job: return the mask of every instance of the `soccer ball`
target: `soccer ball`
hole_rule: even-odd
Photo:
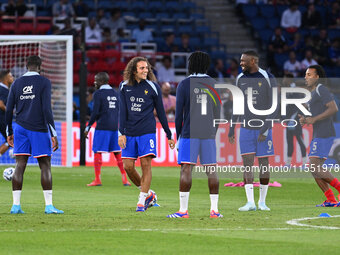
[[[10,167],[8,168],[6,168],[3,172],[3,177],[5,180],[10,181],[12,180],[15,169],[16,168]]]

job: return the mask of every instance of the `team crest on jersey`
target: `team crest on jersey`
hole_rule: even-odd
[[[263,86],[262,85],[262,82],[258,82],[259,87]]]
[[[31,94],[32,93],[33,85],[29,86],[25,86],[23,89],[23,94]]]
[[[148,94],[148,90],[146,90],[144,92],[146,96]]]

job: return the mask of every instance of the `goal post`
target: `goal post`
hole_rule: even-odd
[[[26,70],[26,60],[29,55],[38,55],[42,58],[41,74],[49,79],[52,85],[51,97],[52,101],[52,110],[58,135],[59,149],[52,156],[51,163],[55,166],[65,166],[72,167],[73,143],[72,131],[73,115],[73,37],[64,35],[49,35],[45,36],[23,35],[0,35],[0,70],[10,70],[14,76],[15,79],[21,76]],[[8,152],[0,157],[0,164],[10,164],[15,162],[10,158]],[[37,164],[36,160],[30,157],[28,164]],[[1,145],[4,141],[2,135],[0,138]]]

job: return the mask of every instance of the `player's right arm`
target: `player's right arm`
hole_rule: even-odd
[[[100,99],[98,93],[94,93],[93,98],[93,110],[91,114],[91,116],[87,126],[85,129],[84,134],[86,138],[88,138],[88,134],[91,127],[98,118],[99,117],[100,107]]]
[[[5,113],[6,109],[6,105],[5,105],[3,100],[0,100],[0,110],[4,111]]]
[[[9,93],[7,101],[7,105],[5,115],[6,128],[7,138],[8,142],[10,146],[13,146],[13,132],[12,125],[13,113],[15,102],[15,82],[11,87]],[[8,140],[9,139],[11,139],[11,141]]]
[[[127,118],[127,108],[125,94],[123,84],[120,85],[119,96],[119,134],[118,143],[119,145],[123,150],[126,146],[125,125]]]
[[[175,124],[177,139],[178,141],[181,134],[183,123],[184,106],[185,98],[185,94],[184,87],[182,83],[180,83],[177,88],[176,97],[176,103],[175,120]]]

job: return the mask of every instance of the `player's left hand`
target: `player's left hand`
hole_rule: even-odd
[[[169,140],[168,139],[168,143],[171,149],[174,149],[175,147],[175,143],[173,139]]]
[[[9,146],[14,147],[14,139],[13,134],[7,137],[7,141],[9,145]]]
[[[119,135],[118,141],[118,145],[119,145],[121,149],[125,149],[126,145],[126,136],[125,135],[121,135],[120,137]]]
[[[57,150],[59,148],[58,141],[57,137],[53,137],[51,138],[52,140],[52,146],[53,152]]]
[[[264,142],[266,140],[267,136],[266,136],[262,134],[261,133],[258,137],[258,142]]]
[[[307,117],[304,119],[304,123],[307,124],[314,124],[315,123],[315,119],[312,117]]]

